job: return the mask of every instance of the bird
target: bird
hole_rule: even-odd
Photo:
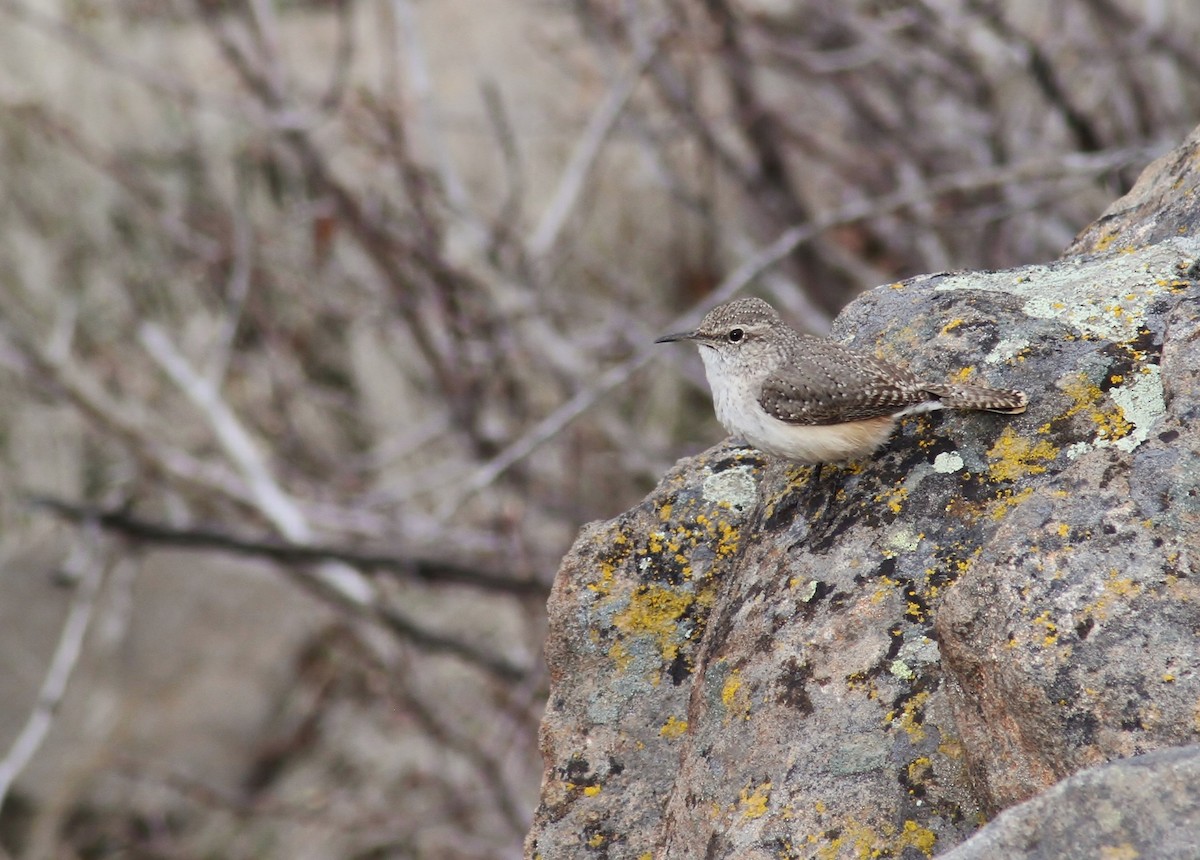
[[[717,418],[728,432],[769,455],[811,465],[859,459],[874,453],[890,436],[898,418],[940,409],[975,410],[1014,415],[1026,411],[1029,399],[1023,391],[972,384],[926,382],[908,370],[826,338],[800,333],[790,327],[770,304],[759,298],[748,297],[732,300],[709,311],[695,330],[661,336],[655,343],[690,341],[698,346],[712,393]]]

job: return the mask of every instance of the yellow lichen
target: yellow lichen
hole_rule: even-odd
[[[1017,507],[1029,498],[1033,492],[1033,487],[1026,487],[1018,492],[1010,490],[1004,490],[997,494],[990,514],[993,519],[998,521],[1004,518],[1008,512]]]
[[[1141,855],[1139,851],[1131,844],[1126,842],[1116,846],[1101,846],[1098,860],[1137,860]]]
[[[964,750],[960,741],[952,736],[947,735],[942,738],[937,749],[938,753],[951,759],[958,760],[962,758],[964,754]]]
[[[714,549],[718,556],[724,557],[734,553],[737,549],[740,537],[740,529],[725,520],[714,521],[708,516],[701,514],[696,516],[695,522],[698,528],[694,532],[693,538],[697,540],[705,538],[718,540]]]
[[[625,671],[632,662],[633,658],[621,642],[616,642],[610,648],[608,652],[608,656],[615,664],[618,671]]]
[[[1140,584],[1135,581],[1130,577],[1120,577],[1119,571],[1115,569],[1110,569],[1108,581],[1105,586],[1106,590],[1120,597],[1130,597],[1135,596],[1141,592],[1142,588]]]
[[[739,530],[726,522],[722,522],[719,526],[720,538],[715,550],[718,556],[727,556],[737,551],[739,539]]]
[[[869,860],[873,858],[881,857],[886,849],[886,839],[871,827],[865,824],[851,821],[846,826],[847,835],[852,842],[856,858],[863,860]]]
[[[749,786],[742,789],[739,798],[739,806],[743,819],[750,820],[766,815],[772,783],[768,780],[761,783],[751,791]]]
[[[907,776],[909,782],[915,784],[919,784],[927,780],[931,773],[932,769],[932,762],[930,758],[926,756],[921,756],[909,763],[906,768]]]
[[[932,857],[937,838],[933,831],[911,820],[906,820],[898,831],[894,824],[884,822],[876,828],[854,819],[844,819],[837,830],[840,835],[829,839],[814,855],[821,860],[833,860],[846,856],[841,849],[850,848],[851,856],[865,860],[876,858],[900,856],[907,848],[914,848],[927,857]],[[821,837],[809,836],[809,843],[819,841]]]
[[[1063,390],[1074,401],[1063,416],[1068,418],[1081,413],[1089,417],[1096,427],[1097,438],[1106,441],[1115,441],[1129,435],[1135,426],[1127,420],[1121,406],[1106,400],[1105,393],[1082,372],[1062,386]]]
[[[878,494],[874,497],[875,501],[886,505],[892,512],[897,514],[901,512],[904,500],[908,497],[909,493],[907,487],[900,486],[890,488]]]
[[[844,836],[838,836],[829,840],[827,844],[818,849],[816,856],[819,860],[836,860],[840,854],[840,850],[844,841]]]
[[[630,596],[628,606],[614,617],[613,626],[627,636],[648,635],[655,638],[663,659],[669,662],[677,656],[679,645],[677,638],[678,621],[695,599],[695,595],[685,592],[679,592],[656,586],[638,586]]]
[[[986,454],[990,462],[989,474],[992,479],[998,481],[1009,481],[1028,475],[1044,473],[1048,467],[1044,464],[1056,459],[1059,451],[1048,439],[1035,442],[1018,435],[1011,425],[1007,425],[995,443]]]
[[[1034,624],[1042,627],[1045,631],[1042,642],[1043,646],[1048,647],[1056,644],[1058,637],[1058,629],[1056,624],[1050,617],[1050,612],[1046,610],[1032,620]]]
[[[1107,618],[1110,607],[1119,600],[1131,598],[1140,594],[1143,589],[1142,585],[1129,577],[1122,577],[1117,569],[1113,568],[1109,572],[1100,597],[1090,604],[1083,607],[1084,613],[1088,615],[1093,615],[1098,619],[1103,620]]]
[[[598,785],[593,785],[589,786],[585,786],[582,791],[585,796],[592,797],[601,793],[602,787]]]
[[[910,698],[903,704],[901,712],[897,717],[894,711],[889,713],[885,718],[886,722],[895,724],[905,732],[913,743],[918,743],[924,739],[926,735],[925,731],[920,722],[920,718],[926,703],[930,697],[930,693],[926,691],[921,691]]]
[[[750,701],[748,692],[743,688],[743,682],[739,670],[733,670],[728,677],[722,687],[721,698],[723,704],[731,717],[740,717],[748,720],[750,709]]]
[[[688,726],[688,721],[671,716],[663,725],[660,730],[660,735],[665,738],[670,739],[676,738],[686,733]]]
[[[913,847],[922,852],[927,857],[932,857],[934,846],[937,840],[936,834],[930,829],[920,826],[916,821],[906,820],[903,826],[903,830],[896,842],[896,848],[902,849],[908,847]]]
[[[612,562],[606,561],[602,561],[600,566],[601,572],[600,578],[598,581],[586,584],[588,589],[602,595],[606,595],[610,592],[614,578],[615,572],[615,566]]]

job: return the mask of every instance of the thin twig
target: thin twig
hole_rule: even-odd
[[[223,384],[231,358],[234,344],[243,315],[251,284],[254,261],[253,227],[239,183],[237,196],[230,210],[231,222],[231,264],[225,292],[226,304],[225,312],[222,316],[206,371],[206,375],[210,385],[217,389]]]
[[[298,542],[310,540],[312,533],[305,517],[293,500],[284,492],[271,474],[257,446],[211,381],[196,372],[159,326],[147,321],[138,329],[138,340],[165,373],[200,411],[213,431],[221,447],[248,484],[260,510],[287,539]]]
[[[113,51],[82,29],[70,24],[63,18],[47,14],[20,0],[0,0],[0,11],[61,43],[97,65],[137,82],[151,91],[167,97],[180,108],[198,107],[240,120],[280,127],[278,123],[270,122],[272,118],[254,110],[255,104],[236,96],[226,97],[213,92],[202,92],[162,64],[143,64],[131,59],[129,53]]]
[[[157,324],[146,322],[138,329],[138,339],[149,354],[202,413],[223,449],[247,483],[258,508],[288,540],[297,543],[307,543],[313,539],[314,533],[299,505],[284,491],[269,470],[256,445],[212,382],[197,373]],[[329,586],[342,592],[345,597],[365,605],[376,600],[375,590],[369,581],[348,565],[328,561],[317,568],[316,573]]]
[[[22,356],[20,365],[26,376],[43,378],[32,380],[47,390],[59,389],[80,412],[125,445],[132,454],[155,469],[186,484],[215,492],[243,504],[254,504],[250,492],[236,474],[219,464],[205,462],[180,449],[171,447],[161,441],[166,434],[144,413],[143,406],[113,399],[102,383],[68,356],[52,356],[43,343],[24,337],[0,320],[0,357],[7,353]]]
[[[572,212],[606,142],[634,92],[646,69],[658,54],[657,39],[612,85],[605,97],[593,112],[564,169],[554,192],[528,243],[529,254],[535,259],[543,258],[553,249]]]
[[[267,0],[248,0],[248,6],[257,36],[258,52],[265,79],[279,104],[283,104],[286,98],[286,77],[280,55],[279,25],[275,12],[274,3]]]
[[[411,0],[392,0],[393,17],[404,48],[403,55],[407,61],[407,75],[415,103],[416,115],[437,169],[439,178],[448,201],[457,211],[465,215],[472,212],[467,188],[456,170],[442,132],[442,123],[435,102],[432,78],[419,30],[417,15]]]
[[[91,620],[95,603],[110,559],[97,557],[96,535],[85,535],[66,564],[78,578],[70,608],[35,704],[24,726],[0,763],[0,809],[14,781],[24,770],[42,745],[52,726],[78,660]]]
[[[425,651],[450,654],[508,683],[525,679],[530,670],[498,655],[493,650],[430,628],[393,606],[386,605],[379,598],[367,603],[329,577],[314,576],[300,564],[280,564],[277,569],[290,581],[308,593],[356,618],[369,622],[390,632],[400,640]],[[222,536],[222,546],[217,546],[216,536],[199,531],[190,534],[181,531],[173,536],[179,546],[203,546],[270,557],[274,553],[274,560],[319,561],[325,557],[322,548],[274,546]],[[129,532],[135,537],[144,539],[171,535],[171,529],[103,511],[93,521],[96,527]],[[87,521],[86,510],[47,498],[33,501],[69,519]],[[383,569],[402,569],[402,565],[392,566],[388,557],[361,554],[358,558],[365,566]],[[476,585],[485,581],[481,575],[458,570],[453,574],[472,578]],[[325,562],[323,566],[337,565],[349,569],[343,560]]]

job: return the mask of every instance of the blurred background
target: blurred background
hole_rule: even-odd
[[[747,286],[776,302],[797,325],[819,333],[858,291],[926,271],[1004,267],[1050,259],[1200,120],[1200,15],[1188,0],[593,0],[0,0],[0,858],[518,858],[541,780],[536,729],[549,684],[540,659],[545,601],[558,561],[583,521],[615,515],[637,501],[675,459],[721,439],[693,350],[652,347],[653,336],[693,324],[705,308]]]

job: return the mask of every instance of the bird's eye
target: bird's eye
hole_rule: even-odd
[[[744,336],[744,331],[740,328],[733,328],[728,335],[728,340],[732,343],[736,343],[742,340]]]

